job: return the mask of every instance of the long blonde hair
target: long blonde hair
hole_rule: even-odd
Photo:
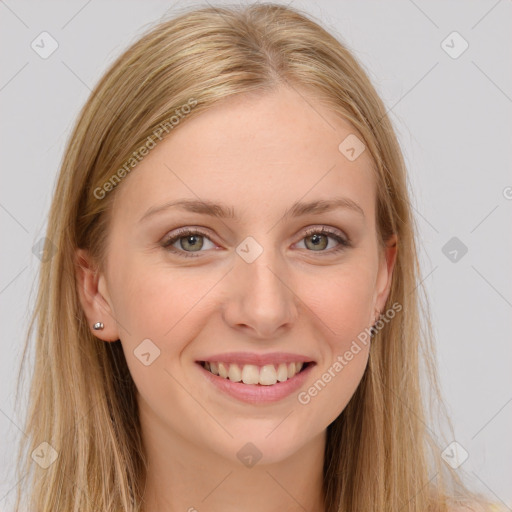
[[[402,304],[402,312],[378,331],[372,343],[368,365],[358,389],[341,415],[328,427],[324,471],[325,511],[405,512],[446,511],[451,502],[480,499],[465,489],[458,475],[440,459],[443,447],[426,425],[443,414],[445,409],[432,410],[432,404],[441,404],[435,370],[435,356],[427,305],[420,279],[415,226],[410,206],[406,169],[397,139],[383,104],[362,67],[355,60],[346,47],[307,16],[294,9],[273,4],[194,8],[154,27],[116,60],[95,88],[81,112],[66,149],[49,215],[46,243],[57,248],[52,258],[41,264],[37,299],[28,331],[22,366],[33,333],[35,356],[25,431],[27,436],[20,448],[18,478],[29,476],[26,496],[18,489],[17,507],[25,497],[29,500],[28,509],[44,512],[141,511],[146,468],[133,382],[119,342],[104,343],[92,335],[77,295],[75,249],[88,248],[100,264],[104,261],[110,211],[119,182],[100,201],[95,194],[175,110],[193,97],[198,103],[182,122],[200,114],[225,98],[254,91],[273,91],[279,84],[307,89],[360,133],[376,165],[378,234],[382,244],[395,232],[398,237],[398,252],[388,304]],[[44,470],[29,455],[45,441],[58,452],[56,461]],[[431,397],[428,403],[423,399],[422,383]]]

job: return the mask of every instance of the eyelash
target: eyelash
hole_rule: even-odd
[[[181,228],[176,234],[171,237],[166,239],[161,245],[166,250],[184,257],[197,257],[200,255],[174,248],[173,244],[181,238],[197,235],[207,238],[211,241],[207,233],[197,229],[185,228]],[[312,228],[307,230],[304,237],[300,240],[316,234],[321,235],[325,235],[336,240],[339,244],[337,247],[328,251],[318,251],[330,254],[337,253],[351,246],[351,242],[347,239],[343,238],[336,232],[326,227],[320,228]],[[196,251],[198,253],[205,251]],[[317,252],[315,251],[307,251],[310,252]]]

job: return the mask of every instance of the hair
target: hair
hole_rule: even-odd
[[[323,473],[325,512],[346,511],[442,512],[457,504],[487,504],[482,496],[467,490],[459,475],[441,459],[442,444],[427,424],[442,418],[454,433],[441,399],[435,365],[436,358],[428,303],[420,278],[415,225],[409,195],[406,168],[397,138],[384,106],[365,71],[341,42],[300,10],[269,3],[244,6],[196,7],[152,27],[114,62],[96,86],[82,110],[66,147],[49,214],[45,250],[57,249],[51,258],[41,263],[36,301],[29,325],[20,370],[20,376],[33,337],[35,349],[24,438],[18,456],[18,478],[29,476],[26,496],[18,486],[16,508],[26,498],[30,509],[44,512],[141,511],[143,504],[146,462],[141,435],[135,389],[119,340],[108,344],[92,335],[78,296],[76,248],[88,248],[101,270],[105,261],[109,223],[118,183],[100,200],[96,194],[135,153],[182,104],[197,102],[181,124],[228,98],[246,93],[273,93],[280,85],[307,92],[354,127],[372,157],[377,185],[376,204],[377,237],[382,245],[395,233],[398,241],[396,261],[387,305],[402,304],[402,311],[378,330],[371,344],[368,363],[360,384],[343,412],[328,426]],[[46,470],[33,463],[29,454],[45,441],[57,451],[58,459]]]

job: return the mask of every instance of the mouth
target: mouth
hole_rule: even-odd
[[[271,364],[260,366],[252,364],[240,364],[216,361],[197,361],[203,369],[220,378],[236,383],[255,386],[271,386],[289,381],[306,370],[315,363],[312,362],[294,361]]]

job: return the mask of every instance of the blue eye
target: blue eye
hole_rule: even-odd
[[[197,257],[202,250],[205,245],[204,240],[206,239],[215,249],[215,246],[206,233],[198,229],[182,228],[176,232],[173,236],[169,237],[161,244],[164,249],[184,257]],[[338,232],[324,227],[320,228],[313,228],[305,232],[305,236],[301,241],[310,239],[310,243],[305,244],[306,249],[313,247],[314,249],[308,252],[316,252],[330,254],[336,253],[345,249],[351,246],[350,241],[339,235]],[[335,240],[338,245],[325,251],[329,244],[328,239]]]

